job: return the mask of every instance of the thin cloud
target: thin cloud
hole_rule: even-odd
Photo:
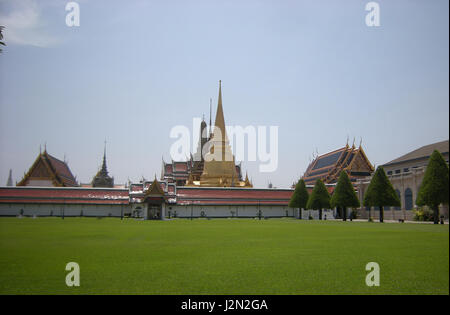
[[[38,6],[37,1],[31,0],[23,0],[21,1],[6,1],[1,4],[2,10],[8,12],[0,14],[0,25],[5,25],[4,34],[4,39],[7,44],[28,45],[38,47],[48,47],[56,44],[60,41],[54,36],[49,33],[46,27],[46,23],[42,16],[40,7]]]

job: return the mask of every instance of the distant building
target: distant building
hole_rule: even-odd
[[[371,175],[374,170],[374,168],[367,157],[361,145],[356,149],[354,145],[350,147],[347,143],[344,147],[316,157],[310,164],[307,169],[302,178],[304,179],[306,185],[314,185],[317,179],[321,179],[326,184],[332,184],[336,183],[341,172],[346,171],[350,179],[353,182]]]
[[[421,147],[382,165],[397,194],[401,201],[401,207],[387,207],[385,210],[385,217],[393,219],[412,219],[414,215],[413,210],[417,207],[415,203],[420,186],[422,182],[429,159],[434,150],[438,150],[443,156],[447,163],[449,163],[449,140],[446,140]],[[370,177],[360,181],[357,186],[360,200],[362,201],[366,190],[370,181]],[[441,206],[440,210],[442,215],[448,218],[448,206]],[[369,208],[362,208],[362,214],[367,217]],[[376,207],[372,210],[378,211]],[[373,215],[376,218],[379,214]]]
[[[421,147],[406,154],[387,163],[382,165],[385,171],[388,176],[409,173],[413,170],[428,166],[428,161],[430,157],[434,150],[438,150],[443,156],[447,163],[449,163],[449,140],[446,140]]]
[[[16,186],[29,186],[60,187],[75,187],[79,186],[76,180],[66,162],[56,158],[47,153],[46,148],[43,153],[39,153],[39,155],[21,181]]]
[[[207,135],[205,122],[201,122],[201,136],[196,156],[185,162],[176,161],[169,164],[164,163],[160,180],[147,181],[143,178],[140,183],[129,183],[128,189],[117,188],[108,174],[106,163],[106,149],[104,154],[102,167],[92,180],[92,185],[83,185],[77,188],[45,187],[0,187],[0,215],[53,216],[133,216],[148,219],[162,219],[174,217],[186,218],[195,217],[219,218],[236,217],[258,217],[259,219],[271,217],[298,217],[298,210],[287,207],[294,190],[273,188],[261,189],[253,188],[247,174],[242,181],[240,165],[236,165],[226,133],[222,102],[221,86],[219,84],[219,97],[214,130]],[[40,184],[40,186],[52,186],[53,181],[61,186],[70,184],[60,180],[60,176],[66,180],[70,171],[65,163],[50,156],[45,151],[37,160],[22,182],[26,184]],[[215,149],[223,154],[221,159],[203,159],[201,152],[213,155]],[[43,171],[49,169],[42,179],[36,170]],[[214,144],[209,148],[205,148],[208,142]],[[40,182],[35,182],[39,178]]]
[[[109,176],[108,173],[106,162],[106,144],[105,144],[103,160],[102,167],[94,177],[92,181],[92,187],[96,187],[113,188],[114,186],[114,178]]]

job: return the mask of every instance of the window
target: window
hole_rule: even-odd
[[[409,188],[408,187],[405,191],[405,209],[408,210],[412,210],[413,206],[413,199],[412,190]]]
[[[409,168],[405,168],[404,167],[403,172],[409,172]]]
[[[388,175],[392,175],[394,173],[392,171],[388,171],[387,174]]]
[[[395,170],[395,174],[398,174],[402,171],[398,169],[399,170]]]

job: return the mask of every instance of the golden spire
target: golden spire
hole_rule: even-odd
[[[221,140],[225,142],[225,135],[226,133],[224,116],[223,112],[222,101],[221,82],[221,80],[219,80],[219,89],[218,104],[215,121],[215,130],[216,128],[220,129],[221,135]]]
[[[205,161],[203,171],[201,175],[199,184],[200,186],[219,187],[228,187],[232,186],[239,187],[243,187],[244,183],[239,180],[237,172],[234,158],[231,147],[226,134],[226,128],[224,116],[222,100],[221,81],[219,81],[219,89],[218,102],[215,123],[212,138],[209,143],[211,144],[210,150],[205,157]]]

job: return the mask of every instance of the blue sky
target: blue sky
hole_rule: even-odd
[[[0,25],[5,25],[4,40],[7,44],[0,56],[0,184],[6,183],[9,169],[13,169],[13,179],[19,181],[46,142],[49,153],[61,159],[65,156],[73,173],[84,183],[91,181],[101,163],[104,139],[107,139],[108,169],[118,183],[152,177],[161,172],[161,159],[170,160],[169,151],[174,140],[169,137],[170,129],[176,125],[192,126],[193,117],[209,116],[209,98],[213,97],[213,108],[217,103],[218,81],[222,80],[224,113],[227,124],[279,126],[279,165],[275,173],[260,173],[256,162],[242,162],[256,186],[266,186],[269,180],[277,187],[287,187],[304,172],[314,151],[325,153],[345,145],[348,136],[358,144],[362,136],[365,151],[373,164],[380,165],[423,145],[448,139],[449,123],[449,4],[447,0],[379,1],[381,27],[366,27],[366,1],[129,1],[80,1],[80,26],[69,28],[65,23],[67,1],[0,0]]]

